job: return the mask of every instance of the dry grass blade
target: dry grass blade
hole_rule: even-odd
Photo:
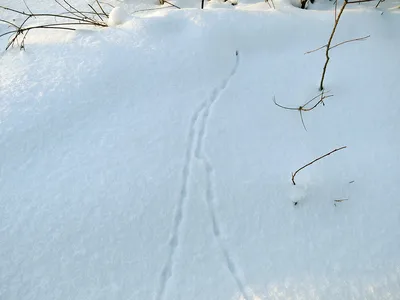
[[[64,0],[62,4],[59,0],[55,0],[56,3],[66,11],[59,14],[45,13],[32,13],[31,11],[28,13],[0,5],[0,9],[1,9],[15,13],[25,17],[22,23],[18,25],[12,22],[6,20],[0,19],[0,21],[15,28],[15,29],[1,34],[0,37],[7,35],[11,35],[8,43],[6,47],[6,50],[20,42],[20,49],[25,49],[25,41],[28,34],[31,30],[38,29],[48,29],[67,30],[72,31],[76,29],[76,28],[70,26],[92,26],[107,27],[107,24],[102,17],[107,15],[103,9],[101,9],[102,12],[97,11],[92,5],[88,4],[92,12],[88,13],[80,11],[73,6],[68,1]],[[43,18],[45,21],[41,25],[29,26],[28,21],[32,18],[38,19]],[[45,23],[48,17],[52,17],[62,22],[56,23]],[[100,7],[101,7],[100,3],[97,1]]]

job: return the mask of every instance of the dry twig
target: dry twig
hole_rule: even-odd
[[[334,45],[329,48],[332,49],[341,45],[351,42],[358,41],[362,41],[370,37],[370,35],[368,35],[363,37],[357,38],[356,38],[344,41]],[[328,46],[327,45],[323,45],[325,46],[322,46],[313,50],[303,53],[305,54],[309,54],[315,52],[324,48]]]
[[[7,7],[0,6],[1,9],[13,12],[25,17],[24,21],[19,25],[18,25],[6,20],[0,19],[1,22],[11,25],[14,29],[4,33],[0,34],[0,37],[10,35],[9,41],[6,47],[6,51],[12,46],[19,43],[19,37],[22,37],[20,45],[20,50],[25,49],[25,40],[29,32],[34,29],[48,29],[67,30],[74,31],[76,26],[92,26],[107,27],[108,25],[101,16],[108,16],[101,7],[101,12],[96,10],[92,5],[88,4],[92,12],[88,13],[80,11],[73,6],[68,1],[64,0],[62,4],[59,0],[55,0],[57,4],[66,11],[59,14],[43,13],[32,13],[31,11],[28,13]],[[64,20],[58,23],[48,23],[37,25],[26,25],[31,18],[46,18],[48,17]],[[100,8],[101,6],[100,1],[97,1]]]
[[[330,152],[315,159],[309,163],[308,163],[297,170],[293,173],[292,174],[292,181],[293,185],[296,185],[295,181],[295,177],[297,173],[308,166],[312,165],[312,164],[321,159],[337,151],[347,148],[347,146],[343,146],[343,147],[338,148],[331,151]]]
[[[302,124],[304,129],[307,131],[307,129],[305,125],[303,117],[302,112],[307,112],[312,110],[316,108],[319,104],[325,105],[324,101],[325,99],[334,96],[332,95],[325,95],[325,94],[324,90],[322,92],[301,106],[297,107],[289,107],[283,106],[276,101],[275,97],[274,95],[273,100],[274,104],[281,108],[289,110],[294,110],[299,111]],[[318,98],[319,96],[319,100],[312,106],[310,107],[306,107],[312,102]]]
[[[327,44],[314,50],[309,51],[304,54],[306,54],[314,52],[324,48],[326,48],[325,54],[326,58],[323,68],[323,69],[320,82],[319,90],[323,92],[324,86],[324,81],[328,64],[330,60],[329,51],[334,48],[349,42],[364,40],[369,37],[369,35],[364,37],[348,40],[337,44],[333,46],[331,46],[331,44],[341,17],[344,11],[344,10],[348,4],[360,3],[373,1],[375,0],[366,0],[352,1],[344,0],[343,4],[338,14],[337,13],[337,0],[335,2],[335,22]]]

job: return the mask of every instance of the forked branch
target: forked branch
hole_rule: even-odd
[[[319,104],[325,105],[324,101],[325,99],[334,96],[332,95],[325,95],[325,91],[322,91],[322,92],[301,106],[297,107],[290,107],[284,106],[278,103],[277,102],[274,95],[273,100],[274,104],[279,107],[288,110],[292,110],[299,111],[300,116],[303,127],[307,132],[307,129],[305,125],[303,117],[302,112],[307,112],[312,110],[316,108]],[[320,99],[313,105],[309,107],[308,107],[313,101],[317,99],[318,98]]]

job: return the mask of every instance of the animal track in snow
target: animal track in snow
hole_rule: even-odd
[[[158,289],[154,300],[161,300],[163,299],[168,282],[172,275],[172,270],[176,251],[179,245],[179,233],[183,218],[184,208],[185,203],[188,196],[188,190],[190,173],[193,157],[193,149],[195,144],[196,134],[196,125],[200,115],[206,106],[206,102],[203,102],[193,114],[191,120],[189,129],[188,142],[185,155],[184,165],[182,171],[182,178],[179,196],[175,209],[171,234],[169,241],[169,251],[166,262],[163,267],[160,276]]]
[[[224,244],[221,235],[221,230],[215,206],[216,199],[215,192],[215,184],[214,180],[215,174],[214,169],[210,161],[205,154],[204,145],[205,139],[207,134],[207,130],[209,118],[212,112],[213,107],[229,84],[233,76],[236,74],[240,61],[239,53],[236,51],[236,59],[234,67],[228,77],[222,82],[221,86],[214,90],[210,98],[206,103],[207,104],[202,115],[195,153],[196,158],[203,164],[206,172],[206,200],[209,213],[212,224],[213,233],[216,240],[226,262],[226,265],[240,292],[245,299],[250,300],[251,298],[247,293],[245,286],[244,281],[238,273],[238,269],[227,248]]]
[[[218,243],[220,249],[226,261],[227,267],[239,289],[243,296],[248,299],[243,282],[237,272],[237,268],[234,263],[220,236],[220,228],[215,209],[215,197],[213,177],[214,170],[211,164],[205,155],[203,147],[207,129],[208,120],[214,104],[217,102],[221,95],[228,85],[231,79],[235,74],[239,65],[239,53],[236,51],[236,59],[234,67],[228,77],[222,82],[221,86],[215,89],[209,99],[203,102],[193,114],[191,119],[183,169],[182,170],[182,178],[179,196],[175,209],[173,224],[169,241],[169,251],[166,262],[162,269],[159,280],[159,286],[155,296],[155,300],[160,300],[164,299],[168,282],[172,275],[175,255],[180,241],[179,235],[184,215],[184,208],[188,195],[188,189],[192,164],[194,156],[204,165],[206,172],[206,196],[207,204],[212,222],[213,233]],[[196,125],[201,117],[200,129],[196,133]]]

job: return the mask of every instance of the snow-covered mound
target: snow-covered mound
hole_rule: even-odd
[[[400,188],[398,182],[400,166],[400,119],[399,84],[400,14],[384,10],[383,14],[372,6],[354,5],[345,11],[336,33],[334,43],[369,35],[365,41],[349,43],[332,49],[324,86],[333,96],[311,111],[303,112],[304,129],[298,108],[316,95],[325,58],[324,50],[307,55],[303,53],[326,44],[333,25],[334,14],[331,4],[321,4],[321,9],[300,10],[285,2],[275,2],[277,10],[262,2],[219,3],[223,8],[213,9],[214,3],[208,3],[205,10],[194,9],[195,2],[188,1],[189,9],[168,8],[135,13],[133,1],[121,3],[124,14],[114,8],[110,20],[122,27],[75,31],[62,41],[42,42],[44,34],[51,41],[54,31],[33,30],[27,37],[25,52],[14,48],[0,55],[0,299],[39,300],[149,299],[162,300],[190,299],[211,300],[252,299],[397,300],[400,294]],[[342,145],[347,147],[301,170],[296,176],[296,186],[291,183],[291,173],[320,156]],[[36,11],[47,10],[53,2],[43,0],[28,4]],[[274,104],[274,97],[279,105],[295,108],[289,111]],[[0,45],[3,49],[8,40],[3,36]],[[139,5],[158,6],[143,0]],[[8,29],[2,24],[0,33]],[[3,12],[3,18],[13,14]]]

